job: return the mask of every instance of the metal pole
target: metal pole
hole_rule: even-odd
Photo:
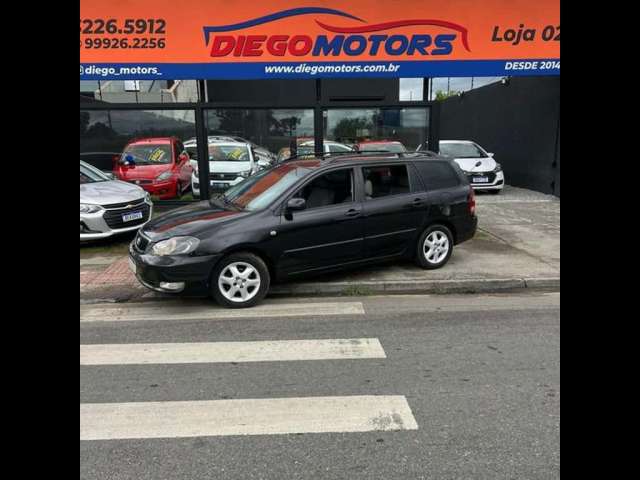
[[[322,156],[324,152],[324,122],[323,111],[321,105],[321,80],[316,78],[316,104],[314,110],[314,132],[315,156]]]
[[[210,199],[209,188],[209,157],[207,131],[205,123],[205,114],[204,110],[201,106],[197,106],[195,110],[196,135],[197,143],[198,167],[199,172],[198,177],[200,185],[200,199]]]

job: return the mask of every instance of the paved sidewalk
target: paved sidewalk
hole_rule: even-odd
[[[272,295],[359,295],[377,293],[432,293],[491,292],[522,288],[559,289],[560,267],[560,200],[556,197],[507,186],[501,195],[477,194],[477,208],[479,219],[479,231],[474,239],[458,246],[447,266],[439,270],[425,271],[408,262],[374,266],[350,272],[329,275],[302,282],[290,282],[272,286]],[[82,303],[140,301],[165,298],[169,296],[150,292],[139,284],[128,268],[125,244],[121,247],[108,248],[106,253],[93,255],[81,246],[80,297]]]

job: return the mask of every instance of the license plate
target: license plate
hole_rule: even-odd
[[[137,266],[136,264],[130,256],[128,259],[128,261],[130,270],[135,274],[137,273]]]
[[[229,187],[229,183],[217,182],[211,181],[210,183],[211,187],[213,187],[219,189],[226,189]]]
[[[489,181],[488,177],[473,177],[473,180],[472,178],[473,183],[488,183]]]
[[[132,212],[127,214],[123,214],[122,217],[123,222],[128,222],[140,219],[144,218],[143,217],[143,213],[140,211],[136,212]]]

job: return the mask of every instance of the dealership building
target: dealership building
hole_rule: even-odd
[[[508,184],[560,196],[559,60],[557,70],[549,75],[539,71],[512,75],[497,67],[498,61],[475,62],[455,60],[430,69],[429,58],[421,63],[410,57],[404,72],[367,75],[314,75],[257,77],[246,73],[237,62],[256,59],[234,58],[228,69],[219,61],[210,71],[187,59],[182,71],[172,63],[165,76],[135,75],[128,76],[87,74],[92,65],[122,65],[122,55],[137,53],[130,50],[115,57],[113,51],[83,50],[81,33],[80,127],[80,158],[107,171],[131,139],[167,137],[178,137],[182,143],[195,138],[197,143],[198,174],[203,196],[207,197],[210,177],[207,146],[209,136],[228,136],[241,137],[276,154],[304,139],[313,142],[318,153],[323,151],[327,141],[350,145],[369,140],[392,140],[401,142],[408,151],[423,149],[437,150],[438,140],[473,140],[493,154],[503,167]],[[298,11],[296,19],[286,18],[286,12],[258,18],[234,28],[248,30],[262,28],[259,24],[287,26],[310,19],[312,13],[327,15],[328,10]],[[468,57],[467,30],[448,23],[415,28],[454,28],[464,41],[458,48]],[[418,48],[427,35],[412,35],[406,45]],[[222,6],[234,19],[253,15],[245,11],[235,13],[233,6]],[[397,14],[406,17],[419,8],[420,2],[407,1],[407,11]],[[294,54],[305,47],[304,39],[289,45]],[[139,56],[127,64],[151,64],[146,57]],[[83,3],[100,12],[99,2],[81,2],[81,20]],[[468,38],[472,46],[478,37],[470,30]],[[188,73],[202,71],[202,75],[188,77]],[[339,11],[341,17],[357,18]],[[167,45],[173,40],[168,29]],[[389,28],[410,28],[397,24]],[[357,42],[348,45],[355,52]],[[247,53],[246,42],[240,54]],[[404,45],[400,40],[389,45]],[[205,27],[217,32],[222,28]]]

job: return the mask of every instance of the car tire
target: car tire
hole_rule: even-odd
[[[179,181],[176,185],[176,195],[175,199],[178,200],[180,200],[182,196],[182,189],[180,184]]]
[[[254,306],[263,300],[268,291],[270,283],[270,273],[264,261],[257,255],[246,252],[240,252],[226,256],[217,264],[212,273],[211,282],[211,291],[214,298],[220,305],[230,308],[246,308]]]
[[[453,249],[453,237],[450,230],[445,225],[436,224],[428,227],[420,236],[417,244],[416,253],[417,264],[424,269],[437,269],[443,267],[450,259]]]

